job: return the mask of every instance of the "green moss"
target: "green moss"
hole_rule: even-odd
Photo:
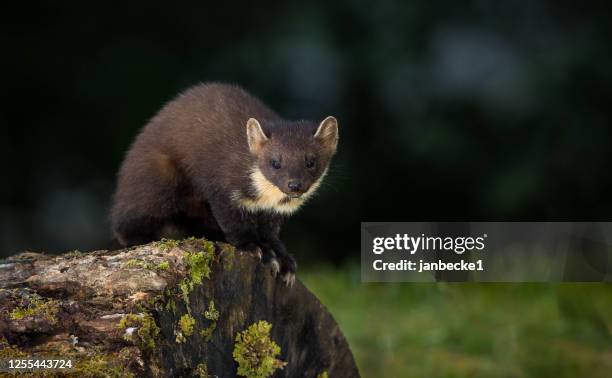
[[[143,263],[142,261],[135,259],[129,259],[123,266],[123,268],[127,268],[129,269],[136,268],[140,268],[142,263]]]
[[[100,353],[96,353],[85,358],[79,359],[75,365],[74,376],[95,377],[107,377],[116,378],[125,377],[129,378],[134,377],[134,374],[126,370],[124,367],[117,363],[113,355]]]
[[[263,378],[268,377],[274,373],[277,369],[285,367],[286,363],[276,358],[281,352],[280,348],[270,337],[271,324],[265,321],[260,321],[251,325],[245,331],[237,333],[233,353],[234,360],[238,363],[237,375],[253,378]]]
[[[123,317],[119,323],[118,328],[124,332],[124,340],[132,342],[142,350],[153,349],[156,344],[155,340],[159,334],[160,330],[152,316],[147,313],[142,313],[138,315],[134,314],[128,314]],[[127,332],[128,328],[135,328],[137,329],[131,332]]]
[[[18,348],[18,347],[10,345],[4,337],[0,337],[0,359],[28,357],[28,354]]]
[[[165,238],[155,243],[156,248],[157,247],[164,252],[167,252],[174,248],[178,247],[179,245],[179,241],[172,239],[167,239]]]
[[[210,278],[211,269],[210,265],[215,257],[214,251],[215,247],[214,243],[204,239],[199,239],[192,237],[181,242],[169,239],[163,239],[155,244],[159,248],[163,250],[168,250],[179,246],[184,247],[189,250],[184,252],[183,261],[188,275],[178,283],[178,287],[183,300],[189,308],[189,295],[197,285],[200,285],[204,279]],[[154,266],[154,269],[161,271],[166,271],[170,269],[170,263],[166,260]],[[177,305],[172,301],[168,301],[166,305],[166,309],[175,311]],[[172,298],[172,293],[167,291],[166,296]]]
[[[46,300],[35,294],[29,296],[27,305],[17,307],[12,310],[10,316],[14,320],[20,320],[26,318],[41,318],[46,320],[49,324],[53,325],[57,323],[57,319],[56,316],[59,310],[59,302],[55,300]]]
[[[211,270],[210,265],[214,257],[214,245],[210,242],[204,240],[206,247],[204,251],[190,253],[192,252],[186,252],[184,256],[184,261],[189,270],[191,288],[202,283],[204,278],[209,278]]]
[[[193,334],[195,325],[195,320],[192,316],[188,314],[184,314],[179,320],[177,329],[175,330],[176,342],[179,343],[185,342],[187,337],[189,337]]]
[[[207,366],[205,363],[201,363],[197,365],[195,373],[200,378],[208,378],[209,376]]]
[[[214,301],[211,300],[208,309],[204,311],[204,316],[206,319],[212,321],[210,325],[200,331],[200,335],[207,343],[212,337],[212,335],[215,330],[217,326],[217,321],[219,318],[219,311],[215,307]]]
[[[188,314],[185,314],[180,318],[179,323],[179,327],[182,333],[187,337],[191,336],[193,333],[194,328],[195,324],[195,320],[192,316]]]
[[[87,377],[111,377],[115,378],[124,377],[130,378],[136,376],[131,372],[125,369],[126,363],[130,363],[134,358],[127,359],[121,358],[122,350],[119,355],[97,351],[91,352],[85,355],[72,352],[65,353],[62,357],[71,359],[74,364],[74,370],[71,375]],[[11,346],[4,337],[0,337],[0,359],[32,357],[32,355],[21,350],[15,346]],[[34,373],[30,376],[61,376],[58,374],[41,372],[39,373]]]
[[[225,271],[230,271],[233,269],[235,257],[236,250],[235,247],[229,244],[223,244],[221,253],[223,265]]]
[[[181,292],[183,299],[188,306],[189,304],[189,294],[196,286],[201,284],[205,278],[210,278],[211,269],[210,265],[214,258],[214,243],[204,239],[199,239],[191,238],[186,240],[194,245],[196,252],[185,252],[184,254],[183,261],[187,268],[188,272],[188,276],[179,283],[179,288]]]
[[[204,317],[209,320],[216,321],[219,319],[219,312],[215,307],[214,301],[212,300],[211,299],[208,309],[204,312]]]
[[[152,263],[137,259],[129,259],[123,266],[124,268],[131,269],[143,269],[152,270],[156,268]]]
[[[165,308],[168,311],[174,313],[176,312],[176,304],[174,299],[171,298],[167,300]]]
[[[188,314],[183,315],[179,320],[177,327],[175,329],[176,342],[181,343],[185,342],[187,338],[194,333],[195,320],[191,315],[189,295],[195,287],[201,284],[204,280],[210,278],[211,270],[211,264],[215,257],[215,247],[214,243],[204,239],[197,239],[192,237],[180,243],[181,245],[190,249],[184,252],[183,261],[187,271],[187,276],[178,283],[178,289],[182,298],[186,305]],[[210,303],[208,309],[204,315],[215,322],[219,315],[213,304],[215,303]],[[173,298],[172,291],[165,294],[169,298],[165,307],[168,311],[176,312],[176,304]],[[161,248],[170,248],[179,245],[179,242],[173,241],[163,240],[157,244]],[[209,339],[217,325],[215,323],[200,332],[200,334],[205,334],[207,339]],[[169,268],[169,264],[165,262],[164,270]]]
[[[86,254],[78,250],[72,250],[74,251],[70,251],[63,254],[62,257],[68,258],[79,257],[84,256],[82,255]]]
[[[317,378],[329,378],[328,372],[326,371],[324,371],[320,373],[317,376]]]
[[[165,271],[169,270],[170,264],[169,266],[169,262],[165,261],[159,263],[156,268],[161,271]]]
[[[212,324],[207,327],[200,330],[200,336],[205,342],[209,342],[212,338],[213,333],[216,329],[218,323],[214,322]]]
[[[180,288],[182,298],[186,305],[189,306],[189,294],[191,290],[190,287],[188,279],[185,279],[179,283],[179,290]]]
[[[124,268],[133,269],[139,268],[151,270],[167,271],[170,267],[169,261],[163,261],[156,265],[151,262],[144,261],[139,259],[129,259],[123,266]]]

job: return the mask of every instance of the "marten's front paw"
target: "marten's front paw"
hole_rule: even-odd
[[[262,250],[259,246],[254,243],[248,243],[243,245],[242,245],[238,248],[240,249],[250,253],[257,257],[260,261],[261,260],[263,255]]]
[[[282,257],[282,279],[287,287],[292,287],[295,282],[295,273],[297,269],[297,264],[295,260],[292,256],[288,254]]]
[[[272,258],[269,263],[270,269],[271,272],[273,277],[277,277],[277,276],[280,271],[280,265],[279,261],[275,258]]]
[[[263,253],[262,263],[268,266],[273,277],[276,277],[280,271],[281,270],[281,266],[279,260],[278,260],[276,255],[272,249],[268,249],[264,248]]]
[[[295,273],[285,273],[282,278],[282,279],[286,286],[292,288],[295,282]]]
[[[255,248],[247,251],[252,254],[261,262],[263,254],[261,248],[257,247],[253,247]]]

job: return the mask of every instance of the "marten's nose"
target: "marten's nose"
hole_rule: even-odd
[[[294,181],[289,181],[288,183],[288,187],[290,191],[294,192],[298,192],[301,190],[302,186],[300,182]]]

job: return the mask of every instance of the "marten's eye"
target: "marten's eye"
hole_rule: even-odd
[[[281,164],[280,161],[273,159],[270,162],[271,166],[275,169],[277,169],[277,170],[281,168]]]
[[[309,168],[309,169],[314,167],[315,165],[315,160],[313,159],[306,159],[306,167]]]

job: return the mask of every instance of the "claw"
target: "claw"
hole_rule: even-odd
[[[254,251],[255,256],[261,261],[263,256],[263,254],[261,248],[257,247]]]
[[[280,265],[277,259],[273,258],[270,261],[270,269],[273,277],[276,277],[280,271]]]
[[[295,282],[295,274],[293,273],[285,273],[285,274],[282,279],[286,286],[292,288]]]

